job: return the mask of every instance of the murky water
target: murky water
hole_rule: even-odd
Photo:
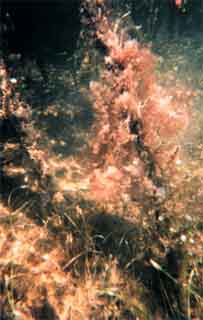
[[[93,79],[97,79],[102,55],[93,51],[89,52],[79,48],[72,58],[65,52],[58,55],[55,60],[48,58],[42,68],[33,60],[23,62],[17,60],[15,70],[11,70],[12,76],[19,80],[19,89],[23,98],[29,103],[32,114],[33,127],[41,133],[36,150],[23,151],[23,156],[19,155],[18,147],[8,144],[4,151],[9,155],[15,153],[14,162],[35,175],[37,180],[42,172],[34,167],[32,159],[39,159],[40,164],[53,181],[38,181],[33,180],[31,192],[26,191],[27,176],[25,171],[18,171],[19,180],[15,179],[16,169],[8,166],[5,170],[7,181],[14,176],[15,186],[10,193],[8,199],[12,202],[16,194],[23,199],[19,210],[23,210],[22,203],[26,205],[25,211],[29,219],[36,220],[45,226],[41,234],[45,239],[47,230],[56,237],[60,238],[52,260],[57,261],[56,278],[67,280],[64,270],[60,270],[61,258],[61,242],[66,250],[69,245],[74,252],[74,240],[79,238],[86,239],[74,219],[79,216],[83,222],[85,214],[89,216],[94,205],[89,201],[88,192],[89,182],[87,173],[90,156],[88,146],[89,141],[93,134],[91,128],[95,120],[89,88],[89,82]],[[152,42],[152,49],[157,56],[157,66],[156,70],[158,81],[162,86],[174,86],[182,84],[186,91],[192,90],[194,94],[190,115],[190,122],[184,136],[180,141],[183,148],[183,158],[177,165],[181,177],[181,181],[170,195],[163,204],[164,210],[157,213],[161,206],[158,202],[154,212],[144,204],[141,208],[127,197],[123,207],[102,205],[109,214],[100,214],[99,209],[95,216],[90,217],[87,223],[95,228],[94,235],[100,245],[99,250],[105,250],[118,259],[120,268],[130,272],[132,267],[132,279],[138,279],[150,290],[156,290],[160,294],[158,286],[153,283],[160,274],[154,274],[154,265],[160,273],[160,266],[153,259],[151,264],[144,256],[143,252],[147,249],[154,258],[166,255],[166,266],[171,270],[175,269],[170,267],[171,260],[178,265],[178,260],[175,255],[181,250],[189,252],[186,256],[189,260],[190,269],[194,260],[196,264],[202,263],[201,251],[203,242],[201,225],[203,196],[202,188],[203,174],[202,166],[203,156],[203,117],[202,112],[203,100],[202,96],[203,84],[203,44],[197,37]],[[39,228],[35,226],[30,229],[31,244],[35,245],[35,240],[32,235],[32,231],[39,238]],[[44,259],[47,265],[43,262],[41,268],[53,268],[48,253]],[[134,249],[139,243],[139,255],[135,260]],[[24,230],[19,238],[24,245],[26,237]],[[21,218],[29,229],[29,222],[21,214]],[[116,210],[117,215],[123,215],[122,219],[110,215]],[[46,217],[57,212],[52,222]],[[71,259],[64,268],[68,267],[75,261]],[[156,238],[158,231],[161,241],[156,243]],[[153,216],[155,212],[157,216],[158,228]],[[166,190],[160,188],[160,192],[165,196]],[[133,264],[137,258],[138,262],[133,269]],[[29,206],[34,208],[31,215]],[[83,251],[84,244],[79,243]],[[184,277],[184,273],[181,269],[180,274]],[[74,233],[69,232],[72,226]],[[50,203],[54,205],[50,210]],[[84,228],[87,233],[85,221]],[[153,222],[156,230],[153,230]],[[136,230],[139,224],[140,230]]]

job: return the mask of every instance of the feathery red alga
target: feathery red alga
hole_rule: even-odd
[[[98,80],[90,83],[90,90],[92,97],[94,111],[96,112],[96,119],[93,129],[94,136],[91,145],[95,168],[91,177],[91,194],[95,199],[112,200],[121,196],[126,192],[136,193],[135,186],[150,193],[159,193],[159,189],[162,185],[162,179],[163,171],[169,171],[168,164],[177,160],[179,150],[177,136],[187,128],[189,120],[187,108],[188,104],[188,97],[183,88],[165,88],[159,85],[156,75],[156,58],[149,48],[140,45],[135,39],[131,39],[128,35],[120,26],[121,20],[112,21],[104,4],[91,4],[86,0],[86,9],[95,14],[88,23],[94,25],[96,38],[106,50],[105,63]]]

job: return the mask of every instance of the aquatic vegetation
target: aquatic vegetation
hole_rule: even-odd
[[[158,320],[184,319],[201,320],[203,307],[203,263],[202,184],[203,180],[202,159],[189,158],[184,144],[189,134],[193,140],[191,126],[191,108],[193,92],[173,75],[173,79],[168,79],[168,74],[156,69],[159,58],[154,55],[150,46],[142,45],[128,34],[129,12],[122,13],[110,8],[120,7],[114,1],[96,0],[84,0],[81,9],[83,28],[81,33],[83,53],[79,52],[73,70],[64,66],[64,70],[50,72],[46,90],[50,93],[52,87],[59,96],[41,108],[26,104],[19,93],[15,78],[11,77],[3,67],[1,88],[3,111],[0,115],[0,124],[6,128],[0,138],[3,157],[0,180],[3,176],[3,187],[0,191],[0,302],[0,318],[7,320],[76,320],[80,319],[101,320],[117,319]],[[79,152],[73,153],[76,135],[83,145]],[[57,87],[57,77],[63,85],[63,94]],[[37,67],[32,62],[28,71]],[[40,72],[32,72],[37,79]],[[63,100],[67,92],[71,97]],[[25,96],[33,95],[28,90]]]
[[[86,10],[92,14],[87,23],[89,27],[93,27],[95,38],[102,43],[103,48],[105,48],[104,67],[101,69],[99,79],[90,83],[90,92],[92,96],[93,106],[96,116],[95,124],[92,129],[94,137],[90,143],[92,149],[93,161],[95,168],[90,179],[92,184],[91,195],[96,198],[106,200],[107,198],[113,200],[126,193],[133,194],[136,198],[136,192],[145,192],[162,197],[164,192],[164,178],[175,170],[176,162],[179,158],[181,153],[178,139],[187,129],[189,121],[189,109],[191,92],[183,87],[164,87],[159,84],[156,75],[156,58],[149,47],[140,45],[136,40],[130,38],[122,28],[122,17],[117,21],[112,20],[104,2],[92,4],[86,1]]]

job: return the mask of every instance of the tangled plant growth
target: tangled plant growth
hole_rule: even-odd
[[[1,133],[0,140],[0,193],[3,202],[7,205],[15,208],[22,205],[22,202],[26,202],[26,198],[32,198],[36,204],[36,196],[40,203],[45,203],[38,209],[42,212],[41,210],[44,205],[45,212],[50,199],[50,191],[51,181],[48,171],[47,157],[45,153],[40,147],[41,133],[35,129],[32,122],[30,106],[24,102],[18,89],[18,80],[12,77],[6,64],[2,61],[0,69],[0,77],[1,99],[2,109],[0,113],[0,129]],[[24,192],[25,197],[23,200],[22,190],[26,190]],[[49,190],[46,189],[49,183]],[[18,198],[17,194],[22,194]]]
[[[111,18],[104,1],[85,1],[84,6],[87,13],[85,23],[94,29],[94,36],[106,52],[104,66],[100,73],[100,79],[90,82],[90,87],[96,119],[93,131],[95,136],[91,144],[95,167],[91,179],[92,188],[91,193],[96,200],[113,200],[124,197],[126,193],[132,195],[146,193],[160,198],[165,197],[164,180],[169,174],[174,173],[174,167],[180,156],[178,137],[187,129],[189,118],[188,109],[191,93],[180,87],[166,88],[158,84],[155,71],[156,58],[148,47],[143,47],[135,39],[130,39],[128,35],[122,28],[122,17],[115,21]]]
[[[182,243],[192,253],[200,256],[202,249],[202,231],[198,230],[195,237],[188,238],[199,243],[194,249],[193,242],[186,243],[191,227],[196,228],[192,220],[185,221],[184,213],[190,209],[194,216],[194,202],[201,201],[202,171],[197,173],[198,177],[192,187],[189,179],[184,191],[180,181],[176,186],[181,187],[181,192],[173,194],[171,198],[167,199],[167,189],[171,180],[176,176],[176,165],[182,156],[179,139],[188,126],[189,109],[191,93],[180,86],[166,88],[160,85],[155,72],[156,58],[148,47],[141,46],[137,41],[131,39],[121,26],[126,16],[116,19],[103,0],[84,0],[82,19],[88,30],[89,42],[93,39],[105,55],[98,79],[90,83],[90,93],[96,117],[89,140],[90,158],[86,157],[84,169],[81,174],[81,158],[72,161],[72,166],[77,164],[81,179],[79,189],[82,190],[85,179],[87,188],[79,193],[74,179],[71,174],[71,157],[59,158],[39,148],[43,136],[30,125],[25,126],[22,110],[27,116],[29,107],[20,108],[22,103],[11,87],[5,90],[2,82],[2,91],[4,111],[2,118],[4,122],[15,116],[20,126],[19,140],[15,142],[22,160],[18,169],[24,169],[17,186],[24,184],[29,191],[31,200],[14,211],[7,206],[6,198],[0,205],[0,317],[6,320],[11,319],[35,320],[122,319],[178,319],[180,314],[192,319],[200,319],[201,310],[196,312],[190,317],[197,304],[201,307],[201,287],[197,289],[196,270],[191,257],[189,268],[182,254]],[[93,202],[89,201],[89,197],[101,203],[128,203],[124,217],[118,217],[121,211],[106,212]],[[7,159],[8,147],[15,154],[5,136],[3,144],[3,175],[6,180],[18,170],[9,166]],[[134,212],[141,217],[143,211],[138,209],[149,200],[147,208],[148,220],[140,218],[138,225]],[[49,174],[53,178],[58,169],[58,181],[63,182],[66,188],[60,188],[60,184],[54,184],[53,190]],[[44,112],[61,112],[61,105],[48,107]],[[2,73],[5,84],[10,87],[8,75],[5,68]],[[33,137],[36,132],[34,144],[27,144],[24,138]],[[160,214],[155,224],[151,223],[156,209]],[[61,124],[60,119],[56,113],[56,122]],[[69,181],[75,188],[67,188]],[[182,226],[178,227],[178,218]],[[198,198],[195,192],[199,189]]]

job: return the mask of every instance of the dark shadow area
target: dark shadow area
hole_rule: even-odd
[[[50,304],[47,299],[46,297],[41,303],[41,306],[37,307],[32,307],[32,312],[31,312],[34,319],[39,320],[45,319],[48,320],[59,320],[59,318],[56,314],[53,307]]]
[[[4,32],[4,41],[8,51],[12,53],[20,53],[23,57],[36,58],[42,61],[46,61],[47,56],[52,57],[58,53],[63,52],[64,50],[68,51],[70,56],[74,52],[80,30],[79,6],[80,2],[79,0],[69,0],[68,2],[64,0],[29,1],[17,0],[3,0],[2,7],[2,14],[6,26]]]
[[[154,316],[158,309],[161,315],[165,317],[164,319],[177,320],[186,320],[187,318],[183,310],[183,304],[181,298],[181,287],[178,283],[179,278],[183,261],[183,253],[181,248],[171,248],[161,257],[161,265],[166,272],[164,273],[156,268],[150,263],[150,259],[156,259],[152,251],[152,245],[159,246],[158,241],[154,241],[154,235],[135,224],[130,223],[126,220],[115,215],[111,215],[103,213],[89,216],[88,222],[92,229],[92,235],[98,250],[104,252],[107,256],[112,255],[118,259],[121,270],[128,273],[131,278],[141,282],[148,292],[148,302],[152,313]],[[168,273],[172,278],[169,277],[165,274]]]
[[[11,115],[10,117],[6,118],[0,118],[0,143],[10,142],[9,141],[11,140],[13,142],[21,142],[22,137],[23,139],[24,134],[21,129],[20,121],[19,120],[15,115]]]
[[[46,105],[56,99],[56,93],[50,82],[50,73],[54,72],[58,75],[60,69],[67,69],[67,62],[73,55],[78,45],[78,41],[81,27],[80,20],[80,0],[71,0],[67,1],[63,0],[30,1],[18,0],[4,0],[2,3],[3,43],[3,52],[6,63],[9,70],[10,76],[18,80],[20,89],[25,95],[26,101],[31,104],[33,108]],[[65,91],[64,85],[59,82],[54,84],[58,92]]]
[[[72,100],[70,97],[67,97],[67,105],[65,105],[65,102],[60,104],[55,108],[55,112],[50,112],[46,115],[42,113],[40,114],[36,123],[36,127],[43,131],[49,141],[53,141],[52,150],[57,154],[61,154],[62,158],[63,157],[76,154],[83,150],[86,144],[84,133],[88,131],[92,124],[94,118],[89,99],[79,94],[72,96]]]

